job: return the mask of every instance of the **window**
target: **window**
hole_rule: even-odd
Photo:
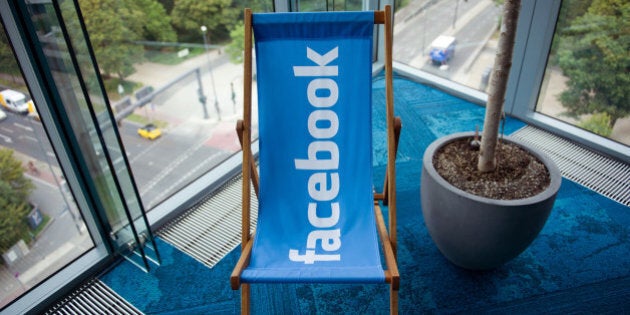
[[[362,0],[327,0],[323,1],[319,0],[298,0],[293,3],[298,7],[293,11],[302,12],[329,11],[361,11],[362,7]]]
[[[236,47],[226,46],[234,35],[238,43],[242,43],[242,6],[214,7],[210,5],[201,11],[195,1],[178,1],[167,6],[165,1],[146,0],[142,1],[116,1],[114,6],[102,2],[79,1],[80,7],[111,106],[115,110],[121,137],[143,205],[148,212],[213,169],[241,149],[234,130],[235,122],[242,114],[242,74],[241,51]],[[269,0],[249,4],[256,11],[270,10],[273,6]]]
[[[506,97],[506,111],[528,123],[548,130],[588,147],[626,162],[630,162],[630,147],[620,134],[629,134],[622,130],[627,123],[628,105],[625,101],[619,107],[614,100],[620,97],[626,101],[628,97],[628,35],[620,32],[627,28],[628,19],[623,12],[628,15],[628,3],[620,1],[584,0],[549,1],[523,1],[520,15],[512,69]],[[608,126],[615,130],[607,137],[588,131],[589,126],[605,126],[612,121],[612,117],[617,117],[616,126]],[[579,91],[584,83],[591,85],[592,89]],[[612,109],[615,113],[608,120],[606,113]],[[564,101],[572,104],[563,104],[561,98],[565,90]],[[570,97],[576,97],[579,102],[572,103]],[[607,83],[604,89],[600,88],[602,80]],[[617,38],[612,44],[610,38]],[[608,51],[602,54],[602,47]]]
[[[94,243],[81,213],[66,181],[55,152],[40,120],[37,104],[33,101],[5,33],[4,27],[0,26],[0,97],[0,210],[0,253],[2,260],[0,264],[0,310],[25,293],[29,291],[92,248]]]
[[[496,47],[501,11],[494,1],[470,0],[453,0],[433,1],[411,0],[398,2],[394,19],[394,60],[403,64],[481,91],[485,91],[489,81]]]
[[[626,1],[566,0],[562,3],[544,76],[543,84],[537,104],[536,111],[626,145],[630,145],[630,105],[627,101],[630,97],[630,36],[627,31],[630,27],[630,6]]]

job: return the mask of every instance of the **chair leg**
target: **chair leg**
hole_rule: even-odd
[[[392,287],[394,286],[390,286],[390,314],[395,315],[399,314],[398,313],[398,290],[396,290]]]
[[[241,314],[245,315],[249,315],[251,313],[250,310],[250,285],[248,284],[243,283],[241,286]]]

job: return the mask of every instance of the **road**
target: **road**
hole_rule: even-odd
[[[215,133],[213,129],[218,123],[206,123],[194,124],[190,122],[174,124],[165,130],[163,136],[153,141],[139,137],[136,130],[141,126],[132,122],[125,121],[119,130],[143,201],[147,209],[154,206],[217,164],[234,152],[213,147],[211,143],[207,143]],[[39,168],[60,168],[40,122],[34,120],[29,117],[9,112],[6,119],[0,123],[0,146],[13,149],[29,160],[34,161]],[[231,123],[229,128],[233,128]]]
[[[46,161],[48,157],[55,157],[53,151],[48,141],[40,141],[40,139],[48,139],[43,130],[41,123],[29,117],[23,115],[5,111],[7,118],[0,122],[0,146],[8,147],[19,151],[35,160]]]
[[[179,190],[196,178],[200,176],[233,153],[214,147],[207,143],[213,134],[213,125],[203,124],[195,126],[191,124],[184,123],[168,128],[161,137],[153,141],[138,137],[137,128],[141,126],[130,122],[125,122],[120,130],[138,188],[145,207],[149,209]]]
[[[476,53],[484,46],[489,36],[496,28],[500,11],[491,0],[449,0],[433,1],[417,0],[396,13],[395,24],[394,59],[398,61],[440,76],[451,79],[459,72],[468,70],[467,68],[476,57]],[[454,36],[457,41],[455,57],[449,62],[448,67],[441,68],[433,65],[429,62],[428,54],[431,42],[440,35]]]

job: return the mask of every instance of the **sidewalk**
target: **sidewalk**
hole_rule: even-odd
[[[42,161],[34,159],[27,155],[14,150],[13,153],[14,157],[22,162],[22,166],[24,169],[24,175],[31,180],[36,181],[48,185],[52,187],[59,187],[59,181],[62,177],[62,172],[58,167],[54,166],[50,166],[46,161]],[[29,168],[29,162],[33,164],[33,168]]]
[[[232,82],[236,98],[236,105],[242,100],[243,72],[243,64],[234,64],[229,61],[229,56],[216,50],[213,50],[208,53],[204,53],[186,60],[176,65],[167,65],[149,62],[146,62],[135,66],[136,72],[126,78],[129,80],[142,83],[147,86],[151,86],[157,89],[171,82],[174,78],[200,67],[201,72],[204,77],[204,92],[208,98],[207,102],[211,111],[214,100],[213,92],[211,88],[212,80],[206,77],[211,69],[221,108],[221,112],[229,114],[234,112],[231,94],[231,88],[230,84]]]
[[[145,62],[134,66],[136,71],[126,78],[131,81],[141,82],[145,85],[152,86],[155,88],[160,87],[182,74],[197,68],[208,65],[208,55],[204,53],[197,56],[189,58],[182,62],[176,65],[167,65],[150,62]],[[218,58],[226,55],[222,54],[219,54],[217,50],[213,50],[209,52],[210,61],[214,64]]]
[[[134,114],[169,123],[165,129],[166,133],[186,123],[187,128],[209,129],[207,145],[231,152],[240,149],[234,128],[236,121],[242,117],[243,83],[243,64],[232,64],[227,55],[216,50],[211,51],[191,58],[176,65],[166,65],[148,62],[137,65],[135,73],[131,75],[126,79],[152,86],[157,90],[169,83],[174,79],[197,68],[201,70],[203,92],[207,98],[205,108],[208,118],[204,118],[203,106],[198,102],[197,85],[183,86],[168,91],[165,99],[160,100],[159,105],[149,108],[137,108]],[[254,80],[252,87],[253,120],[257,118],[256,101],[256,84]],[[220,114],[220,121],[215,105],[216,101]]]

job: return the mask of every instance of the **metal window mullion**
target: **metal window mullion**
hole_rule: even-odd
[[[139,236],[131,215],[129,207],[125,200],[121,185],[113,164],[109,150],[104,140],[100,125],[96,116],[83,73],[79,65],[76,55],[76,50],[74,47],[62,14],[59,2],[52,1],[52,4],[55,10],[55,14],[58,20],[61,31],[67,46],[70,58],[74,68],[77,73],[77,78],[79,82],[81,89],[85,96],[85,101],[88,105],[88,110],[93,123],[99,127],[95,131],[99,140],[100,145],[104,148],[103,152],[109,168],[119,200],[128,219],[136,244],[140,244]],[[78,2],[74,1],[75,10],[80,23],[83,36],[86,40],[86,45],[90,44],[86,33],[85,26],[80,16]],[[143,262],[147,270],[151,269],[145,255],[143,246],[136,247],[140,250]],[[95,60],[93,54],[90,54],[91,62],[94,66]],[[103,86],[99,78],[101,93],[103,93]],[[98,72],[95,72],[98,79]],[[104,97],[106,104],[107,99]]]

